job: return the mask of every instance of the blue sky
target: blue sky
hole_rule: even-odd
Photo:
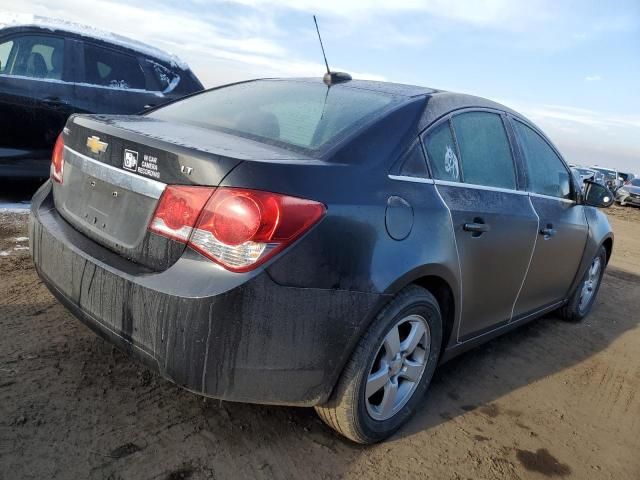
[[[311,16],[317,13],[331,68],[349,71],[356,77],[388,80],[471,93],[495,99],[529,116],[545,130],[572,163],[597,163],[640,172],[640,0],[581,1],[521,0],[454,1],[438,0],[353,0],[301,0],[289,2],[277,0],[238,0],[222,2],[207,0],[164,1],[88,0],[23,0],[19,2],[0,0],[1,9],[55,17],[111,30],[173,52],[186,60],[207,87],[240,79],[270,76],[306,76],[323,74],[322,59]]]

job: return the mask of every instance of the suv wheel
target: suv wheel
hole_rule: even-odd
[[[431,293],[419,286],[410,286],[399,293],[378,315],[365,335],[360,341],[348,362],[328,402],[315,408],[321,419],[332,428],[353,441],[364,444],[381,441],[396,432],[412,415],[425,394],[438,362],[442,340],[442,321],[438,303]]]
[[[600,287],[606,264],[606,251],[603,245],[601,246],[591,262],[580,283],[566,305],[561,310],[561,315],[564,320],[575,322],[580,321],[588,315],[592,307]]]

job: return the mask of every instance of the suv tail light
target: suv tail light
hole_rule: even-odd
[[[289,245],[318,221],[325,213],[324,205],[317,202],[273,193],[247,189],[222,187],[214,190],[202,187],[170,186],[165,190],[149,227],[152,231],[187,244],[192,248],[231,271],[242,272],[252,270]]]
[[[56,141],[52,154],[50,171],[50,175],[52,179],[58,183],[63,183],[64,160],[63,156],[64,144],[63,135],[64,134],[60,133]]]

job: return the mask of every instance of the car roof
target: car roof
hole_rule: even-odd
[[[136,52],[185,70],[189,69],[188,65],[177,56],[145,43],[117,34],[82,24],[35,15],[21,14],[0,14],[0,32],[16,30],[18,31],[60,32],[71,36],[87,38]]]

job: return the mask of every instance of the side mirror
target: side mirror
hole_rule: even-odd
[[[591,206],[604,208],[609,207],[614,203],[614,194],[606,187],[593,181],[587,180],[585,182],[585,188],[583,197],[584,199],[584,203]]]

